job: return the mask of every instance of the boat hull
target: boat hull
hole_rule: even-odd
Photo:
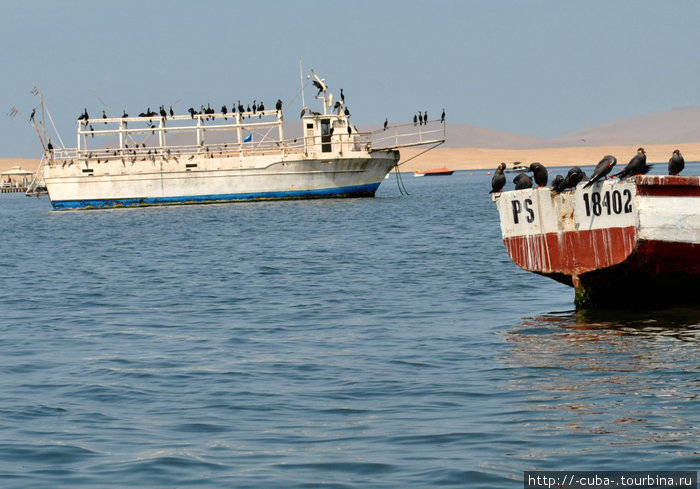
[[[156,159],[132,162],[128,160],[56,166],[45,169],[45,180],[54,209],[78,209],[183,204],[196,204],[264,200],[353,197],[370,197],[374,195],[381,182],[398,160],[398,151],[388,151],[363,157],[322,159],[283,159],[272,156],[256,158],[255,162],[237,158],[207,158],[198,156],[190,160]],[[85,170],[93,170],[85,175]]]
[[[629,182],[610,181],[560,194],[552,194],[550,189],[537,189],[508,192],[496,197],[505,247],[514,262],[523,269],[557,280],[576,289],[575,302],[578,307],[641,305],[682,301],[697,302],[700,296],[697,292],[700,285],[700,230],[699,185],[697,177],[641,177]]]

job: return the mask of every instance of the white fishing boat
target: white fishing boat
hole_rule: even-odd
[[[184,115],[171,115],[163,112],[142,114],[138,117],[106,117],[90,119],[86,115],[77,121],[77,147],[72,149],[53,148],[45,134],[42,140],[45,150],[39,169],[27,193],[34,196],[43,182],[54,209],[82,209],[177,204],[233,202],[254,200],[373,196],[383,179],[399,160],[399,148],[427,144],[437,145],[444,142],[444,124],[433,120],[432,128],[425,124],[418,132],[409,124],[395,126],[392,131],[359,132],[350,122],[349,113],[341,101],[335,102],[324,81],[313,72],[306,79],[311,79],[319,91],[315,98],[322,104],[322,112],[313,112],[304,105],[302,112],[302,135],[286,139],[281,100],[273,110],[255,107],[251,110],[236,110],[228,112],[205,109]]]

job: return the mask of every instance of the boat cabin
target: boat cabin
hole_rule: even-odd
[[[339,154],[350,151],[360,151],[362,147],[360,136],[350,123],[348,116],[341,114],[328,114],[324,115],[318,114],[303,116],[302,122],[303,126],[304,150],[305,154]]]

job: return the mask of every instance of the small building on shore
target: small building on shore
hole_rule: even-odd
[[[17,192],[26,191],[27,188],[33,177],[33,172],[22,169],[20,166],[14,166],[11,170],[0,173],[0,187],[3,193],[8,192]]]

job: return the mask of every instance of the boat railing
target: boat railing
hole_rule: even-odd
[[[373,150],[384,150],[431,144],[442,144],[445,140],[446,124],[442,121],[436,120],[434,121],[428,121],[422,124],[410,123],[403,123],[390,125],[385,129],[376,130],[371,133],[372,139],[371,146]]]
[[[58,148],[51,151],[50,158],[42,159],[42,163],[50,166],[72,164],[83,162],[95,163],[108,162],[113,160],[130,161],[165,159],[163,160],[186,158],[195,155],[210,157],[243,157],[279,154],[283,156],[291,154],[309,154],[309,148],[321,148],[326,142],[323,136],[315,136],[299,137],[282,140],[262,137],[245,142],[219,142],[192,144],[159,146],[159,145],[150,146],[145,143],[130,145],[125,143],[124,147],[112,146],[85,149],[69,148]],[[349,134],[335,134],[329,137],[333,151],[341,154],[346,152],[369,151],[372,141],[372,133],[362,133],[357,132]]]

